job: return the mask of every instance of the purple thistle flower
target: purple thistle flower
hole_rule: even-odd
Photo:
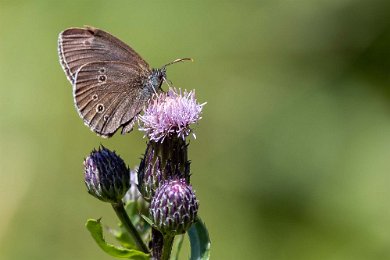
[[[195,96],[195,91],[193,90],[189,92],[187,90],[181,91],[181,89],[177,90],[171,87],[167,93],[155,94],[152,99],[151,98],[148,105],[144,110],[144,114],[139,117],[141,127],[138,129],[145,132],[145,136],[147,135],[152,141],[159,142],[163,142],[166,137],[175,135],[178,137],[183,139],[191,133],[196,137],[189,125],[191,125],[201,119],[202,108],[206,103],[201,104],[197,103]]]

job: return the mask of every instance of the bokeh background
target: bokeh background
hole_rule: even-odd
[[[102,217],[105,224],[116,224],[116,217],[109,205],[99,202],[87,193],[83,182],[82,159],[95,147],[102,144],[117,151],[131,167],[138,164],[146,142],[138,130],[126,136],[117,135],[110,139],[99,138],[85,127],[74,108],[71,87],[58,63],[57,38],[60,31],[73,26],[90,25],[107,30],[129,44],[153,66],[158,67],[176,58],[191,56],[196,62],[169,66],[168,75],[176,86],[196,90],[199,102],[207,102],[201,122],[196,129],[197,139],[191,141],[189,157],[192,161],[192,181],[201,204],[200,213],[208,227],[212,241],[211,259],[390,259],[390,77],[390,1],[370,1],[346,0],[254,1],[0,1],[0,259],[111,259],[98,248],[84,227],[85,219]],[[188,259],[188,244],[180,257]]]

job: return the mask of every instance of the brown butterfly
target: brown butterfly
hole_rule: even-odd
[[[69,28],[59,34],[58,45],[58,50],[60,62],[67,77],[72,84],[74,101],[77,111],[84,122],[91,130],[104,137],[110,137],[122,126],[122,134],[130,132],[134,125],[136,116],[140,113],[147,100],[155,93],[161,89],[162,82],[166,79],[166,66],[185,60],[193,60],[189,58],[177,59],[159,69],[151,69],[146,61],[130,47],[112,35],[99,29],[91,27],[83,28]]]

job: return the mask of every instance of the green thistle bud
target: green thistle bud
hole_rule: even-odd
[[[151,202],[150,211],[150,216],[156,227],[162,234],[171,234],[173,235],[185,233],[193,223],[197,215],[198,207],[198,202],[192,189],[191,185],[187,184],[184,179],[176,179],[174,180],[165,181],[157,190]]]
[[[119,203],[130,187],[130,177],[129,170],[122,159],[115,153],[102,146],[97,151],[93,150],[91,154],[84,160],[85,176],[85,183],[90,194],[99,199],[106,202],[115,203]]]

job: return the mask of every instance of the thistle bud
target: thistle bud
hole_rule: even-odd
[[[184,179],[173,180],[165,181],[157,190],[151,202],[150,211],[150,216],[157,229],[164,234],[173,234],[173,235],[185,233],[193,223],[197,215],[198,207],[198,202],[192,189],[191,185],[187,184]]]
[[[122,159],[115,153],[102,146],[97,151],[93,150],[91,154],[84,160],[85,176],[85,183],[90,194],[99,199],[106,202],[115,203],[119,203],[130,187],[130,179],[129,170]]]
[[[154,195],[157,188],[166,180],[174,178],[179,179],[184,178],[188,184],[189,183],[190,177],[190,163],[187,158],[187,145],[183,139],[175,138],[168,138],[162,143],[150,141],[147,146],[144,157],[141,162],[138,171],[139,189],[145,200],[150,201]]]

